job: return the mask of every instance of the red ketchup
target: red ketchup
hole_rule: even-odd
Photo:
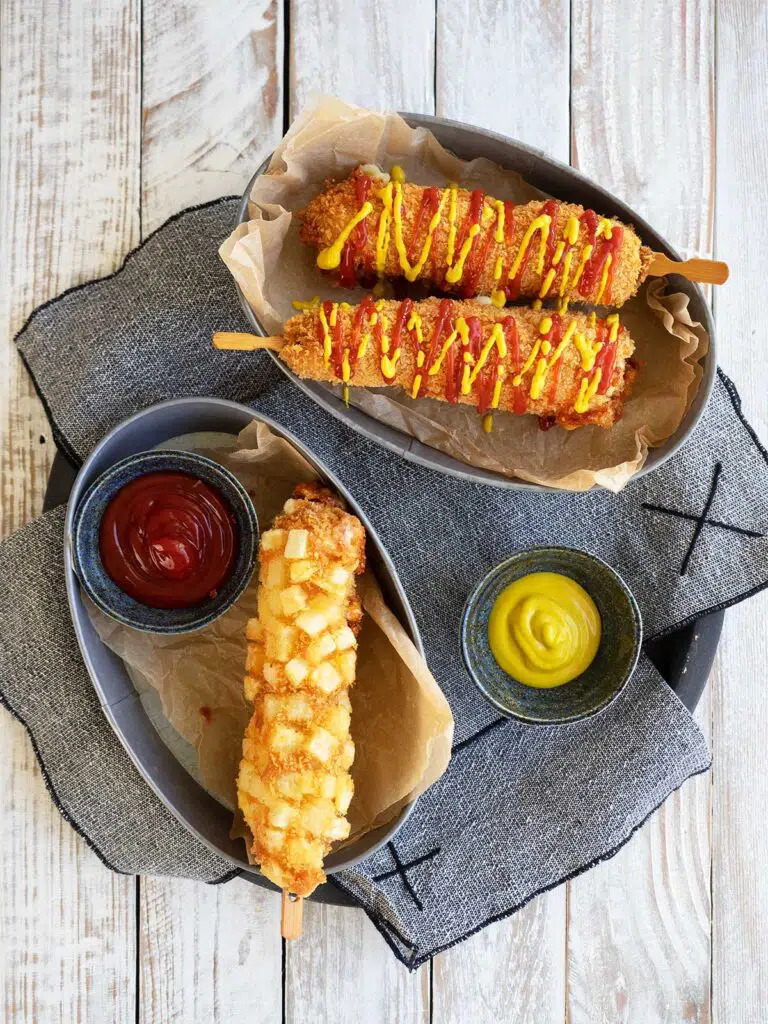
[[[119,587],[136,600],[151,607],[172,609],[194,606],[213,596],[232,571],[236,550],[236,527],[233,515],[217,491],[201,480],[180,472],[151,472],[131,481],[118,492],[105,511],[100,527],[100,554],[105,571]]]

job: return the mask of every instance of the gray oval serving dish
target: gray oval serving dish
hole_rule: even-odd
[[[219,432],[236,434],[255,419],[266,424],[273,432],[289,441],[317,471],[319,476],[342,495],[367,529],[366,561],[376,574],[389,605],[423,656],[424,650],[416,621],[393,564],[367,518],[346,488],[302,443],[275,422],[238,403],[212,398],[185,398],[165,402],[142,411],[123,421],[97,445],[79,472],[69,496],[65,526],[65,577],[69,606],[81,653],[108,721],[143,777],[176,818],[204,844],[227,860],[247,878],[266,888],[276,889],[246,861],[244,843],[228,836],[233,815],[191,776],[163,742],[147,714],[121,659],[100,641],[85,608],[72,557],[72,533],[76,508],[91,484],[111,466],[129,456],[190,432]],[[353,866],[389,840],[409,815],[416,801],[404,807],[395,820],[330,855],[325,862],[329,874]],[[316,892],[320,901],[348,903],[335,887],[323,885]]]
[[[401,113],[409,126],[427,128],[444,147],[466,161],[483,157],[519,174],[534,186],[552,197],[577,203],[634,224],[644,243],[676,260],[682,259],[669,243],[631,208],[576,170],[527,145],[488,130],[443,118],[411,113]],[[459,478],[502,488],[549,491],[553,488],[506,477],[491,471],[470,466],[396,429],[383,424],[359,409],[345,406],[344,401],[317,383],[298,378],[273,352],[269,353],[280,369],[300,388],[326,410],[363,435],[415,463]],[[691,317],[702,324],[709,334],[710,346],[701,363],[703,374],[697,394],[677,431],[661,445],[650,450],[645,464],[635,477],[640,477],[656,469],[669,459],[688,439],[702,415],[713,388],[716,370],[714,322],[700,287],[676,275],[670,275],[671,286],[689,296]],[[259,167],[248,184],[238,210],[238,224],[248,220],[248,201],[253,183],[268,167],[271,155]],[[242,308],[255,333],[265,337],[268,333],[261,325],[238,286],[235,283]]]

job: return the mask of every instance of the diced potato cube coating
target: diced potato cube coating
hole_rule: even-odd
[[[330,774],[318,774],[317,790],[319,795],[329,799],[334,799],[337,791],[337,776]]]
[[[264,552],[269,551],[282,550],[286,540],[286,530],[277,528],[273,528],[261,534],[260,548]]]
[[[318,665],[329,657],[336,649],[336,644],[332,636],[327,633],[323,633],[310,643],[306,652],[307,660],[314,665]]]
[[[296,642],[297,632],[293,626],[281,626],[278,630],[269,632],[266,637],[266,643],[265,654],[268,659],[280,662],[286,662],[291,659]]]
[[[302,741],[302,736],[300,732],[291,727],[278,723],[272,727],[271,731],[270,742],[271,749],[277,753],[287,753],[296,749]]]
[[[266,849],[272,851],[278,851],[283,845],[286,838],[286,834],[283,830],[265,829],[261,831],[260,839],[261,845]]]
[[[326,616],[318,611],[312,610],[308,610],[301,613],[297,616],[295,621],[297,626],[310,636],[314,637],[325,630],[328,624],[328,620]]]
[[[335,587],[342,588],[348,584],[350,577],[349,571],[341,567],[335,567],[330,571],[328,578],[330,583]]]
[[[292,836],[286,844],[286,853],[295,864],[300,867],[308,867],[312,865],[316,858],[318,850],[322,850],[322,844],[317,841],[313,841],[295,836]]]
[[[329,826],[325,834],[327,838],[332,840],[337,841],[347,838],[350,833],[350,823],[342,816],[336,816]]]
[[[253,702],[257,697],[259,690],[259,680],[251,675],[246,675],[244,681],[244,696],[246,701]]]
[[[280,676],[277,665],[273,663],[265,662],[263,666],[262,672],[265,682],[272,686],[276,686],[279,684]]]
[[[355,647],[357,641],[354,633],[349,627],[345,625],[335,633],[333,637],[337,651],[343,651]]]
[[[270,809],[269,816],[269,823],[273,828],[280,829],[285,829],[289,827],[296,817],[297,813],[297,809],[285,802],[278,802]]]
[[[265,658],[264,648],[261,644],[251,643],[248,646],[246,658],[246,673],[257,676],[262,670]]]
[[[320,798],[305,801],[302,807],[302,825],[310,835],[321,836],[326,834],[331,827],[335,818],[335,808],[331,801]]]
[[[355,756],[349,729],[351,708],[347,687],[354,682],[358,625],[362,613],[353,578],[363,565],[365,539],[363,525],[343,509],[343,503],[319,485],[301,483],[272,528],[261,535],[258,616],[247,624],[248,652],[244,691],[253,702],[253,714],[243,741],[243,758],[238,779],[238,801],[253,838],[251,853],[265,875],[281,887],[306,896],[324,880],[323,860],[333,843],[350,835],[346,815],[355,789],[348,769]]]
[[[288,718],[293,721],[309,721],[312,719],[313,709],[307,698],[301,695],[293,695],[285,698],[285,711]]]
[[[297,615],[307,604],[307,598],[303,589],[298,585],[292,585],[280,592],[280,601],[283,614],[291,618]]]
[[[279,717],[282,705],[282,701],[280,697],[273,694],[266,694],[263,699],[262,706],[262,712],[265,721],[273,720]]]
[[[284,554],[286,559],[305,559],[308,549],[309,534],[306,529],[291,529],[288,533]]]
[[[341,677],[338,672],[330,662],[323,662],[313,669],[311,673],[311,680],[314,685],[324,693],[329,694],[336,690],[341,683]]]
[[[290,581],[299,583],[308,581],[316,572],[316,566],[311,562],[307,560],[291,562],[289,570]]]
[[[246,637],[248,641],[258,641],[262,639],[263,633],[262,624],[258,618],[250,618],[246,625]]]
[[[330,708],[324,715],[322,721],[323,727],[340,740],[344,740],[349,731],[350,723],[350,713],[348,709],[342,705],[337,705]]]
[[[337,739],[329,731],[319,727],[314,729],[307,745],[307,750],[316,758],[323,763],[328,761],[338,743]]]
[[[356,670],[356,650],[346,650],[337,655],[336,660],[336,665],[344,682],[351,685],[354,681]]]
[[[337,777],[336,782],[336,788],[335,801],[337,809],[340,815],[345,815],[349,807],[354,791],[354,786],[351,777],[345,773]]]
[[[293,658],[285,665],[285,674],[291,684],[297,687],[304,681],[309,673],[309,665],[303,660],[299,658]]]
[[[265,587],[273,589],[281,589],[286,585],[287,579],[287,566],[285,560],[281,557],[276,557],[263,564],[260,574],[260,578]]]

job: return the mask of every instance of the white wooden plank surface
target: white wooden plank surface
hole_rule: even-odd
[[[267,1024],[280,1020],[282,998],[281,951],[278,898],[241,879],[213,887],[189,881],[171,881],[154,878],[141,879],[140,992],[139,1024],[229,1024],[234,1021]]]
[[[184,205],[238,190],[279,133],[282,101],[281,4],[144,3],[144,167],[139,189],[139,0],[105,0],[98,7],[76,0],[56,5],[8,0],[0,9],[0,264],[0,322],[0,534],[12,531],[39,511],[52,451],[47,423],[8,341],[32,306],[71,284],[111,270],[139,237],[139,200],[145,233]],[[687,784],[616,858],[572,883],[569,898],[567,972],[558,967],[557,944],[564,936],[564,889],[537,901],[524,911],[436,959],[433,1020],[714,1021],[727,1024],[758,1020],[768,991],[765,860],[768,849],[761,709],[768,652],[763,627],[768,601],[764,595],[729,613],[712,689],[699,714],[706,732],[712,707],[715,773]],[[293,0],[292,20],[292,112],[317,88],[372,106],[433,110],[435,75],[438,111],[512,134],[563,158],[566,115],[559,99],[567,67],[547,59],[567,34],[567,3],[524,0],[522,12],[493,1],[440,3],[436,40],[433,3],[417,0],[409,6]],[[710,243],[713,181],[712,0],[672,5],[573,1],[573,156],[578,165],[650,217],[679,249],[705,253]],[[23,729],[0,711],[0,987],[3,1022],[134,1020],[134,881],[109,874],[62,821],[46,794]],[[275,903],[242,882],[216,889],[145,879],[141,904],[141,1021],[279,1019],[281,991]],[[767,200],[768,126],[764,109],[768,12],[760,0],[719,1],[717,245],[733,276],[716,297],[721,361],[738,381],[747,412],[762,438],[768,436],[765,365],[754,360],[754,296],[760,295],[764,243],[754,225]],[[425,1021],[429,1018],[429,971],[404,972],[362,913],[309,906],[305,941],[286,950],[286,1020]],[[709,1003],[709,840],[710,784],[713,840],[712,1007]],[[512,70],[525,89],[498,85]]]
[[[435,0],[410,0],[406,3],[354,2],[347,0],[291,0],[290,81],[291,118],[295,116],[314,91],[336,95],[345,100],[375,109],[397,109],[431,114],[434,110]]]
[[[305,1024],[328,1021],[334,1024],[429,1024],[429,966],[424,966],[411,975],[397,960],[361,910],[307,903],[304,909],[304,932],[301,940],[286,943],[286,1024]]]
[[[768,827],[768,789],[765,717],[768,595],[764,593],[727,613],[721,652],[721,669],[715,693],[713,736],[715,748],[713,819],[713,1016],[717,1023],[741,1024],[765,1018],[768,989]],[[765,55],[768,44],[768,6],[759,0],[724,3],[719,4],[717,38],[717,170],[716,243],[719,256],[731,263],[731,280],[716,295],[715,307],[722,366],[738,385],[746,414],[764,442],[768,437],[768,396],[764,334],[757,314],[765,287],[763,270],[768,252],[762,226],[768,199],[768,119],[765,103],[768,77]]]
[[[143,0],[142,232],[145,236],[178,210],[224,195],[242,192],[251,175],[282,135],[282,5],[273,0],[222,4],[209,0],[168,4],[159,0]],[[240,1018],[258,1023],[280,1019],[282,996],[282,954],[278,898],[242,880],[211,888],[176,879],[143,878],[140,893],[141,918],[139,1016],[143,1024],[231,1021]]]
[[[349,3],[339,0],[292,0],[290,18],[290,109],[294,117],[314,91],[331,93],[375,109],[401,109],[430,113],[434,111],[434,44],[435,6],[433,0],[413,0],[407,4]],[[410,975],[395,959],[376,930],[361,912],[337,907],[306,906],[303,939],[286,947],[286,1019],[289,1024],[329,1020],[355,1022],[426,1021],[429,1013],[429,965]]]
[[[5,3],[0,9],[0,244],[2,248],[0,286],[0,462],[2,534],[9,533],[40,512],[53,447],[45,417],[10,341],[33,306],[72,284],[111,271],[138,236],[138,5],[131,0],[106,0],[97,8],[78,0],[52,5],[36,0],[23,6]],[[0,709],[0,1017],[5,1024],[134,1021],[135,958],[134,880],[109,873],[63,820],[49,798],[24,729]]]
[[[710,252],[713,199],[713,7],[709,0],[681,5],[635,4],[627,0],[608,5],[591,0],[573,0],[572,158],[579,168],[637,208],[680,249],[705,255]],[[575,880],[570,886],[568,938],[568,1014],[573,1023],[603,1021],[708,1021],[710,1016],[709,851],[710,776],[688,782],[614,859]],[[699,720],[706,736],[709,732],[709,694],[700,705]]]
[[[567,163],[569,158],[569,105],[570,13],[568,0],[521,0],[512,8],[502,0],[456,0],[447,4],[444,0],[438,5],[436,88],[436,112],[441,116],[460,120],[511,136]]]
[[[464,1],[440,5],[437,30],[436,111],[441,116],[464,121],[507,134],[567,162],[569,149],[569,8],[567,0],[524,0],[512,14],[502,0]],[[564,1015],[566,976],[565,945],[566,889],[562,887],[538,898],[507,921],[500,922],[434,959],[433,1010],[435,1022],[457,1024],[473,1019],[478,1024],[496,1022],[558,1021]]]
[[[225,195],[242,192],[249,178],[282,135],[282,5],[275,0],[244,0],[223,4],[213,0],[186,0],[170,3],[159,0],[143,0],[142,232],[146,235],[179,209]]]

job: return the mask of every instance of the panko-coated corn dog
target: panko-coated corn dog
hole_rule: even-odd
[[[414,398],[426,396],[450,402],[474,404],[482,415],[497,411],[537,414],[543,427],[558,424],[569,429],[591,424],[609,428],[619,417],[635,370],[629,361],[635,346],[615,313],[603,320],[592,314],[569,312],[566,316],[523,308],[498,309],[480,302],[430,298],[421,302],[367,299],[358,307],[330,302],[315,303],[285,324],[279,357],[301,377],[367,387],[400,386]],[[488,416],[483,425],[490,430]]]
[[[346,814],[354,791],[349,770],[355,754],[350,734],[350,705],[348,690],[355,678],[357,635],[362,612],[355,585],[355,575],[364,569],[365,531],[359,520],[345,511],[340,500],[318,484],[300,484],[260,543],[260,579],[257,619],[249,620],[245,694],[255,709],[246,731],[238,780],[238,802],[253,837],[252,853],[263,874],[282,888],[306,897],[324,880],[323,861],[333,842],[349,836]]]
[[[489,197],[478,189],[471,192],[453,185],[446,188],[426,187],[404,182],[399,168],[392,168],[392,180],[382,180],[375,168],[358,168],[342,182],[328,182],[301,214],[301,240],[320,250],[317,259],[319,268],[336,272],[341,283],[346,287],[377,277],[423,279],[439,290],[465,297],[490,295],[498,306],[522,296],[618,306],[634,295],[645,277],[653,256],[631,227],[574,204],[536,201],[518,206]]]

